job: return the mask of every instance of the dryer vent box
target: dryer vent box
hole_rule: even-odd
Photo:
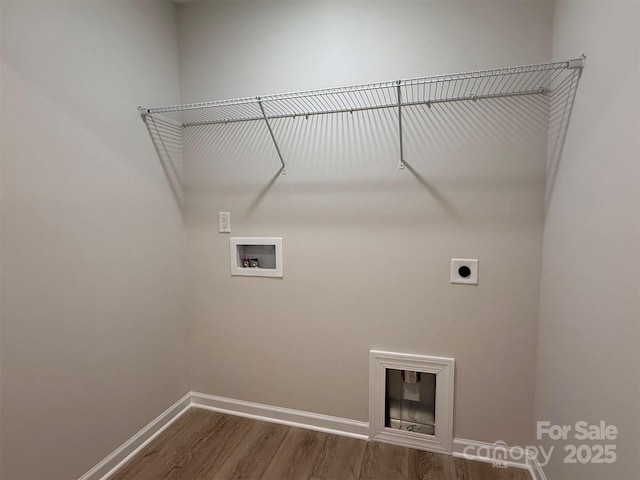
[[[452,453],[453,431],[454,367],[456,361],[451,358],[371,350],[370,355],[370,413],[369,422],[371,439],[418,449],[448,453]]]

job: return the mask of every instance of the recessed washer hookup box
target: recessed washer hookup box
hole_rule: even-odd
[[[231,275],[247,276],[283,277],[282,237],[230,237],[230,253]]]

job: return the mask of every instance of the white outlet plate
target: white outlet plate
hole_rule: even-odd
[[[450,282],[453,284],[469,284],[478,285],[478,259],[451,259],[451,265]]]
[[[230,233],[231,231],[230,220],[230,212],[219,212],[219,233]]]

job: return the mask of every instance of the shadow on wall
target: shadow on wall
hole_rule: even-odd
[[[403,107],[404,161],[414,185],[408,187],[405,172],[397,172],[400,159],[397,110],[390,109],[275,119],[271,123],[289,173],[283,177],[280,162],[265,123],[260,121],[180,127],[158,119],[148,118],[147,127],[177,201],[182,208],[185,201],[185,190],[196,197],[213,194],[231,197],[239,191],[251,192],[252,197],[241,206],[245,214],[250,216],[258,211],[270,192],[278,185],[278,194],[297,198],[291,209],[310,207],[305,201],[305,194],[394,195],[412,188],[420,188],[428,207],[451,219],[461,219],[464,215],[455,193],[479,194],[504,190],[506,203],[510,192],[535,189],[544,184],[544,168],[542,161],[547,146],[546,195],[544,203],[548,204],[563,146],[580,72],[576,72],[551,95],[535,95],[486,99]],[[184,177],[183,157],[191,174]]]
[[[564,147],[579,82],[581,75],[582,69],[576,69],[572,75],[560,86],[551,94],[550,102],[549,123],[548,157],[547,164],[545,196],[545,214],[547,211],[554,191],[558,170]]]
[[[443,209],[447,211],[451,217],[458,219],[460,218],[453,204],[436,188],[430,183],[415,169],[411,165],[408,161],[404,160],[404,166],[429,193],[440,205]]]
[[[177,204],[182,212],[184,204],[184,173],[183,154],[182,127],[147,115],[144,122],[161,163]]]

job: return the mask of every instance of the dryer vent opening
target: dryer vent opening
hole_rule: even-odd
[[[419,372],[406,370],[386,369],[385,427],[419,433],[435,435],[435,424],[436,374]]]
[[[455,359],[449,358],[378,351],[370,351],[370,439],[432,451],[452,453],[454,367]]]

